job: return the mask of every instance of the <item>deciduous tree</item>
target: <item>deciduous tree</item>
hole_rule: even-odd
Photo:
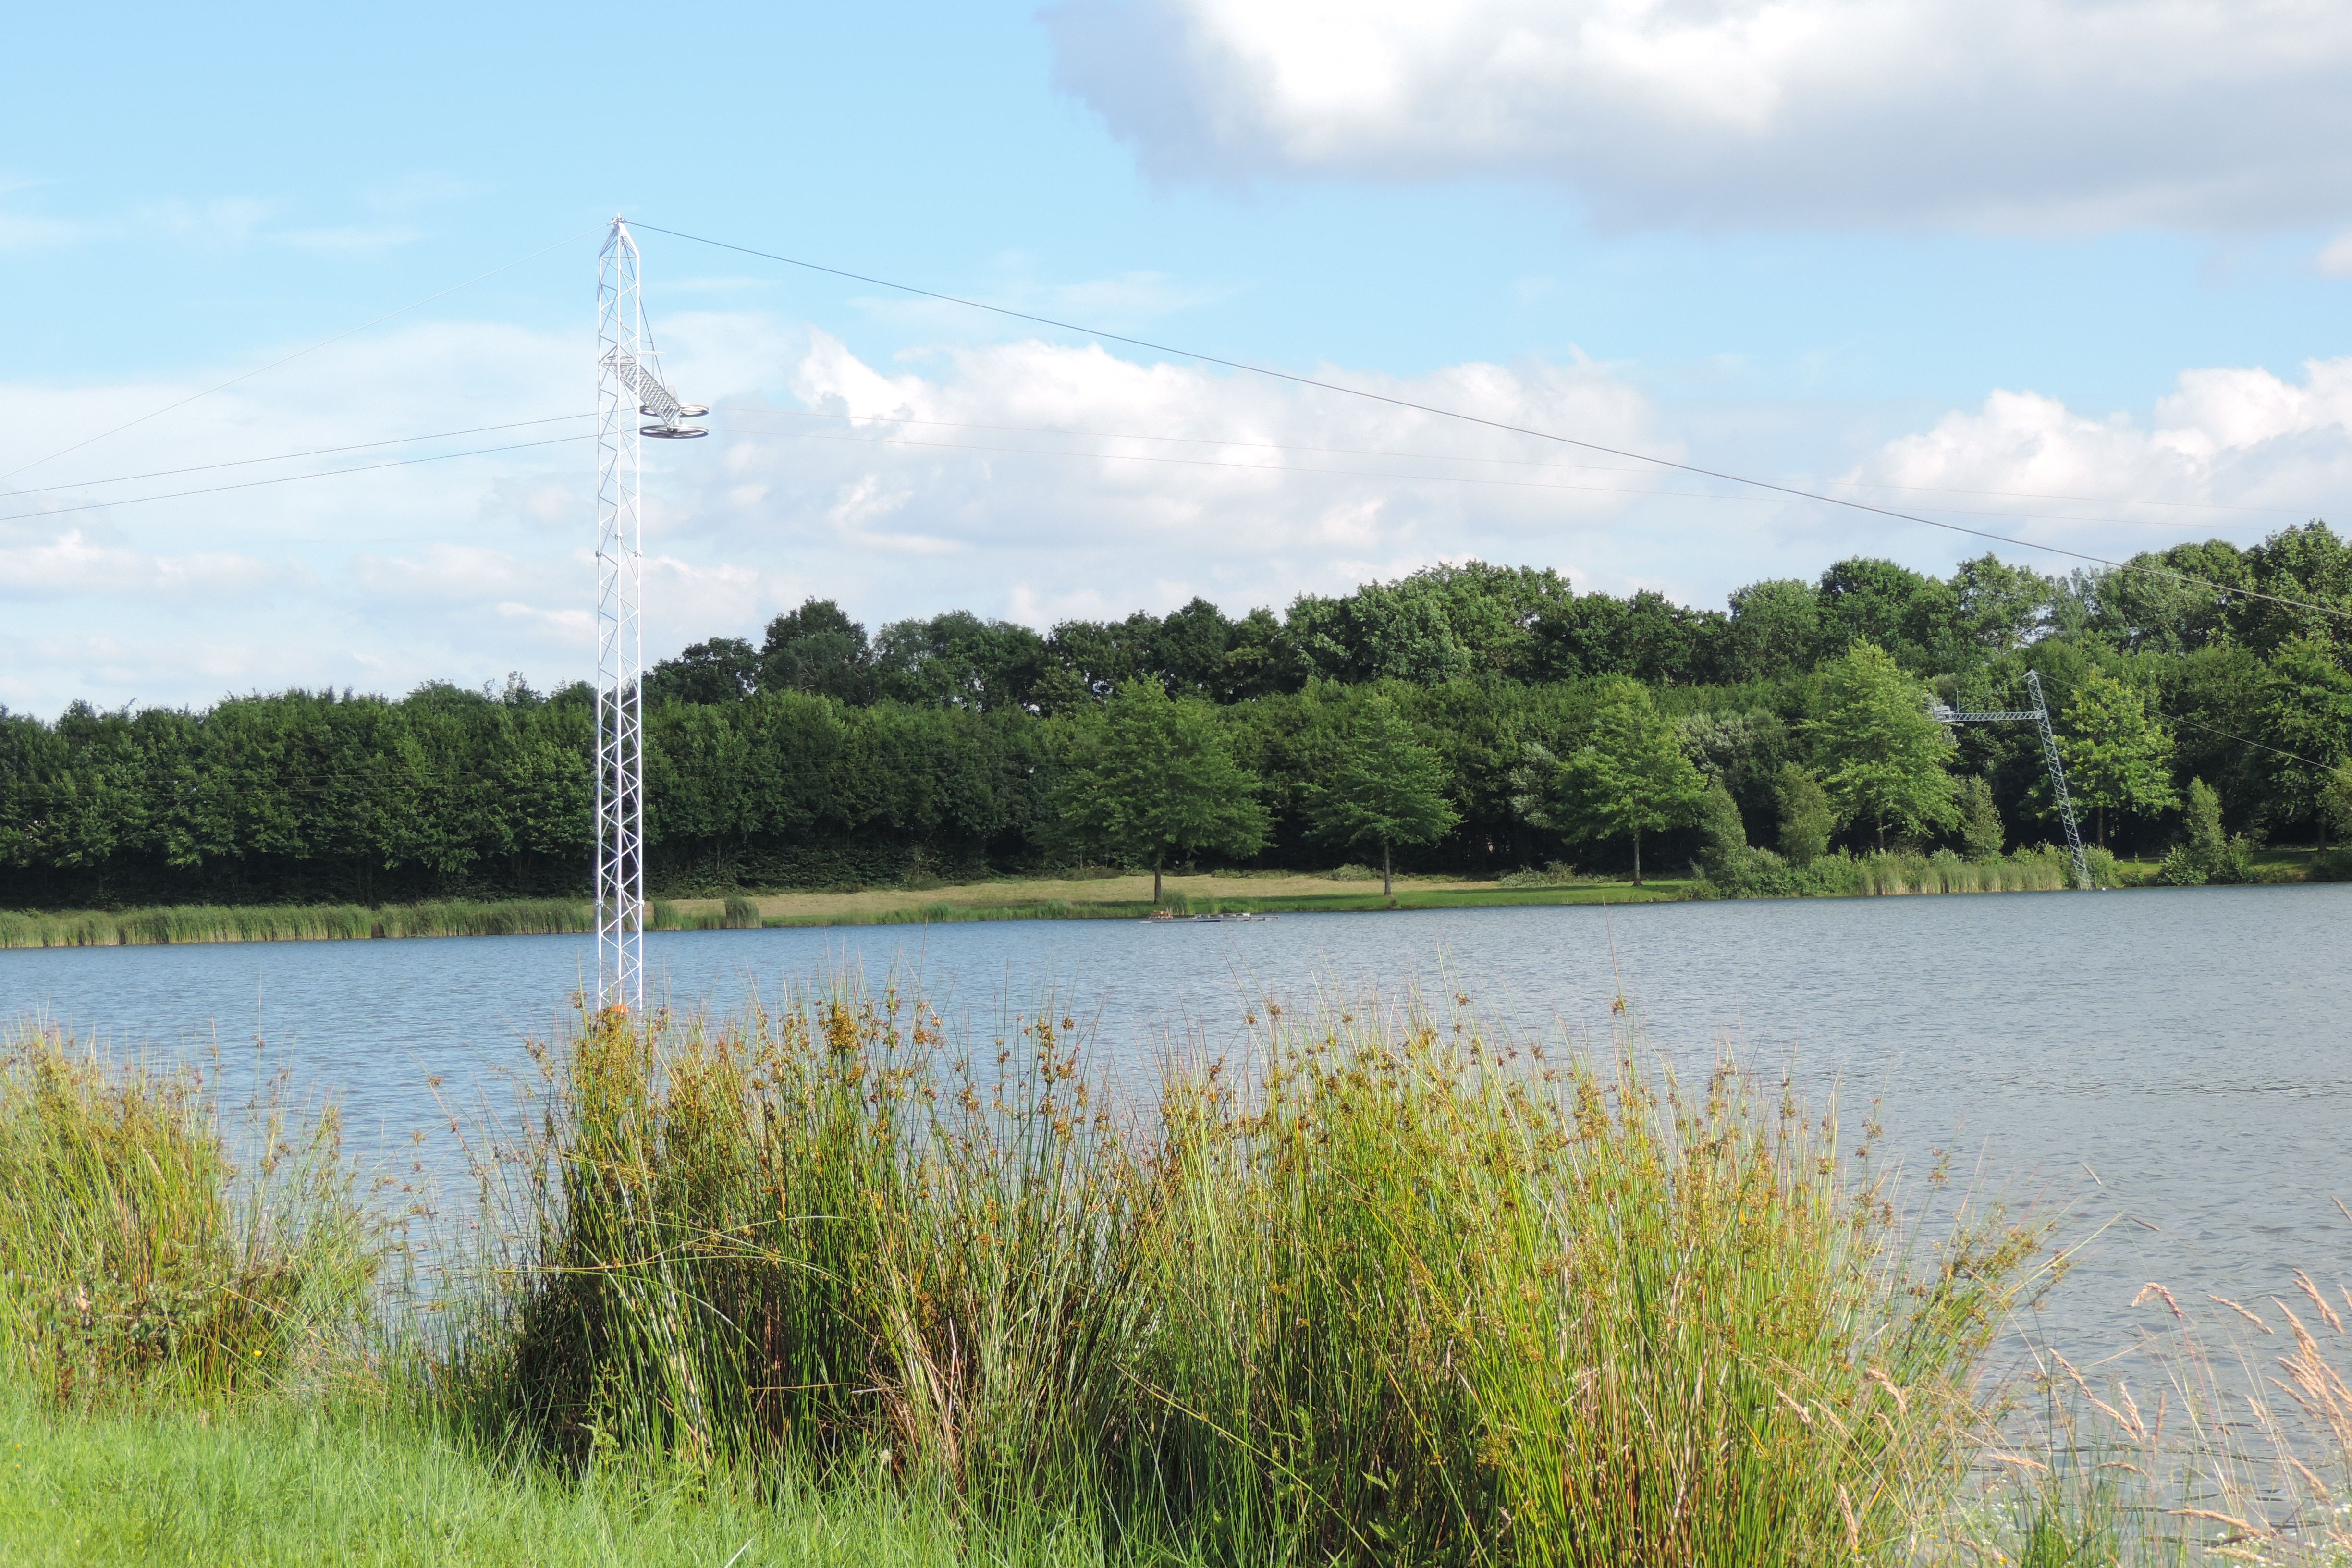
[[[2110,806],[2125,811],[2149,812],[2173,806],[2179,800],[2172,782],[2173,739],[2164,726],[2149,718],[2141,692],[2094,668],[2081,679],[2063,715],[2066,731],[2059,742],[2071,792],[2097,808],[2097,840],[2105,846],[2105,812]]]
[[[1455,825],[1459,816],[1445,796],[1450,774],[1440,757],[1417,739],[1412,729],[1384,696],[1365,698],[1328,741],[1320,776],[1307,781],[1303,792],[1309,821],[1318,837],[1341,847],[1377,844],[1381,850],[1384,897],[1392,895],[1392,846],[1423,844],[1440,837]]]
[[[1865,639],[1857,639],[1822,671],[1820,705],[1808,728],[1825,791],[1844,822],[1871,822],[1881,851],[1890,825],[1909,832],[1948,826],[1955,820],[1955,783],[1945,766],[1955,747],[1948,730],[1928,711],[1924,687],[1903,673],[1885,649]]]
[[[1629,678],[1604,680],[1582,742],[1565,757],[1556,757],[1539,743],[1528,742],[1521,768],[1514,774],[1516,806],[1529,822],[1577,839],[1631,837],[1635,885],[1641,884],[1641,837],[1689,821],[1705,792],[1706,779],[1682,751],[1675,723],[1659,712],[1649,689]]]
[[[1203,851],[1244,857],[1262,847],[1269,828],[1267,815],[1255,799],[1260,781],[1233,760],[1220,733],[1215,710],[1204,701],[1171,700],[1159,679],[1147,678],[1122,685],[1080,740],[1077,753],[1055,792],[1054,803],[1067,836],[1107,855],[1152,868],[1154,902],[1160,900],[1164,867]]]

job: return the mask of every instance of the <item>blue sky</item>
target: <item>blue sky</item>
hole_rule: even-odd
[[[2105,555],[2212,532],[2245,540],[2331,508],[2352,469],[2347,79],[2352,26],[2324,5],[2026,0],[1465,0],[1460,4],[1076,0],[1024,5],[50,8],[16,19],[15,135],[0,153],[0,267],[17,305],[0,400],[0,608],[16,627],[0,703],[190,702],[294,684],[400,689],[427,677],[567,679],[587,668],[588,461],[575,444],[173,501],[122,499],[222,479],[100,484],[130,474],[572,414],[590,406],[594,227],[616,210],[656,224],[1786,480],[1872,485],[1956,521]],[[1538,466],[1587,459],[928,304],[646,234],[648,300],[682,392],[715,405],[719,438],[667,458],[649,480],[656,652],[826,594],[872,622],[958,605],[1038,623],[1209,596],[1234,610],[1468,554],[1560,567],[1590,587],[1655,586],[1696,603],[1860,549],[1940,570],[1980,543],[1822,509],[1698,496],[1683,481]],[[331,347],[47,461],[50,452],[531,252],[544,253]],[[467,450],[504,436],[396,448],[398,456]]]

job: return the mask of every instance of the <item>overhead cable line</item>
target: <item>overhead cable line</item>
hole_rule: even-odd
[[[366,331],[377,325],[547,254],[602,228],[602,222],[580,233],[568,235],[551,245],[464,280],[263,364],[0,474],[1,481],[207,396]]]
[[[2179,715],[2166,715],[2158,714],[2158,718],[2169,718],[2173,722],[2184,723],[2245,745],[2251,746],[2315,767],[2327,768],[2335,765],[2313,759],[2259,742]]]
[[[871,285],[1247,373],[1298,385],[1358,397],[1404,409],[1561,444],[1821,504],[1831,505],[2071,558],[2116,570],[2140,573],[2352,620],[2352,610],[2307,603],[2206,579],[2170,568],[2142,566],[1917,515],[1855,499],[1836,496],[1560,434],[1099,329],[645,223],[636,222],[637,228]]]
[[[9,495],[34,495],[158,478],[349,452],[595,417],[594,414],[583,413],[355,444],[154,471],[6,491]]]
[[[401,459],[310,473],[282,476],[174,492],[85,503],[35,511],[0,515],[0,521],[11,521],[229,491],[513,451],[594,439],[593,433],[458,452]]]

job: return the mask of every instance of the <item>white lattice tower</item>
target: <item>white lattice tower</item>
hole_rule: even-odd
[[[616,216],[600,257],[598,328],[598,661],[596,721],[596,815],[595,887],[598,956],[598,1006],[643,1010],[643,927],[646,907],[644,858],[640,490],[641,452],[635,380],[645,334],[636,248],[624,221]]]

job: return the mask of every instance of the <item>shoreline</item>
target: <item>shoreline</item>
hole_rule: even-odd
[[[754,929],[794,928],[1044,920],[1143,920],[1160,908],[1173,916],[1371,912],[1390,910],[1645,903],[1731,897],[1692,877],[1521,884],[1427,876],[1398,877],[1393,897],[1382,896],[1377,883],[1307,873],[1245,872],[1167,877],[1161,904],[1152,904],[1149,875],[1011,879],[928,888],[882,888],[844,891],[787,891],[655,900],[650,931]],[[586,934],[593,931],[592,906],[584,900],[436,900],[400,905],[315,904],[146,906],[118,910],[0,910],[0,950],[314,940],[376,940],[445,936]],[[1809,897],[1877,897],[2061,890],[2034,885],[1958,887],[1907,884],[1899,876],[1886,883]],[[2273,885],[2298,885],[2308,851],[2272,851],[2283,873]],[[2124,862],[2122,889],[2153,886],[2154,862]]]

